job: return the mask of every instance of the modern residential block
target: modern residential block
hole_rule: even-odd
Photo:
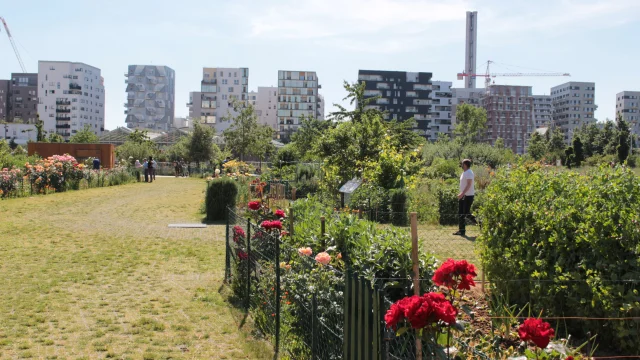
[[[189,108],[189,116],[193,119],[213,127],[219,133],[231,126],[232,122],[231,118],[237,115],[233,108],[233,103],[234,99],[244,102],[248,100],[248,86],[249,68],[203,68],[203,75],[200,92],[190,92],[190,100],[187,105]]]
[[[80,62],[56,61],[39,61],[38,74],[39,91],[38,96],[39,100],[38,111],[40,118],[44,123],[44,130],[50,133],[55,132],[62,136],[66,140],[87,124],[95,134],[99,135],[104,131],[105,117],[104,109],[105,99],[104,79],[102,78],[100,69]]]
[[[465,50],[465,72],[469,74],[476,74],[476,69],[477,35],[477,11],[466,11],[466,27]],[[476,88],[476,80],[475,76],[467,76],[465,79],[465,88],[471,89]]]
[[[441,134],[452,135],[452,92],[451,90],[452,82],[442,81],[432,81],[432,90],[431,95],[432,107],[430,115],[431,115],[431,122],[430,129],[427,130],[426,136],[427,140],[436,141]]]
[[[172,126],[175,114],[175,74],[174,70],[167,66],[143,65],[129,65],[128,71],[125,75],[126,81],[127,102],[125,104],[126,123],[128,128],[142,128],[165,131],[168,131]]]
[[[37,120],[38,106],[38,73],[12,73],[10,83],[8,105],[8,116],[7,121],[28,124],[35,124]]]
[[[584,124],[595,123],[594,113],[597,108],[595,104],[595,83],[591,82],[575,82],[571,81],[551,88],[551,93],[553,108],[553,125],[560,128],[564,134],[565,141],[568,145],[572,140],[575,129],[580,127]]]
[[[324,115],[321,109],[321,103],[318,91],[320,87],[316,72],[310,71],[290,71],[280,70],[278,73],[278,107],[277,111],[278,123],[278,138],[285,143],[289,141],[291,136],[297,129],[300,124],[300,117],[304,116],[315,118],[320,118]]]
[[[533,95],[533,112],[535,127],[538,128],[547,127],[551,126],[553,119],[553,106],[552,99],[550,95]]]
[[[525,153],[527,141],[531,133],[535,129],[535,125],[533,117],[533,99],[532,86],[491,85],[482,100],[482,103],[487,112],[487,135],[486,140],[492,144],[499,138],[503,139],[506,147],[510,148],[516,153],[521,154]]]
[[[8,114],[9,96],[10,80],[0,80],[0,121],[8,121]]]
[[[616,118],[619,114],[628,123],[633,134],[640,135],[640,114],[639,110],[640,106],[639,104],[640,100],[640,91],[624,91],[616,94]]]
[[[402,121],[414,118],[417,123],[416,131],[429,138],[432,124],[432,94],[433,86],[431,73],[423,72],[415,72],[368,70],[359,70],[358,81],[365,82],[364,98],[381,97],[375,100],[375,104],[371,104],[367,107],[374,108],[387,112],[384,117],[388,120],[395,120]]]
[[[278,130],[277,121],[278,87],[258,87],[258,91],[253,93],[256,99],[251,101],[255,108],[259,123],[269,125],[276,133]]]
[[[477,107],[482,107],[482,98],[486,95],[486,90],[483,88],[451,88],[452,100],[452,132],[455,127],[456,123],[456,117],[457,107],[462,104],[468,104]]]

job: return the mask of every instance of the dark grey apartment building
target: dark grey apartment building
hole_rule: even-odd
[[[18,120],[26,124],[36,124],[38,109],[38,73],[12,73],[9,86],[9,98],[7,104],[8,115],[6,122],[15,122]]]
[[[431,129],[432,87],[432,73],[395,71],[367,70],[359,70],[358,77],[358,82],[365,82],[365,98],[380,97],[368,106],[385,112],[385,119],[403,121],[413,118],[417,121],[417,129],[424,133]]]

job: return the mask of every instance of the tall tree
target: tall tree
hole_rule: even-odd
[[[313,150],[324,132],[326,131],[335,124],[330,121],[319,120],[314,118],[304,116],[300,118],[300,124],[296,132],[291,137],[293,148],[303,160],[311,160],[313,157]]]
[[[90,124],[85,124],[84,128],[69,138],[69,143],[99,143],[99,138],[92,130]]]
[[[269,126],[265,125],[258,125],[256,130],[256,134],[254,143],[250,147],[250,154],[255,156],[259,158],[260,162],[260,169],[262,164],[262,162],[265,158],[275,153],[275,145],[272,143],[274,130]]]
[[[547,147],[547,152],[551,158],[548,160],[556,160],[561,159],[565,155],[565,151],[566,147],[564,140],[564,135],[562,131],[559,127],[554,127],[549,141]]]
[[[616,154],[617,150],[618,140],[616,136],[615,125],[611,120],[607,119],[603,128],[597,140],[598,148],[602,148],[602,154],[607,155],[612,155]]]
[[[200,163],[212,160],[213,150],[212,146],[213,142],[213,137],[215,133],[214,129],[206,125],[203,125],[199,122],[194,122],[194,129],[190,137],[189,150],[189,156],[191,160],[196,162],[199,168]]]
[[[576,167],[580,167],[582,162],[584,159],[583,143],[582,142],[580,136],[574,136],[573,143],[572,141],[573,155],[573,161]]]
[[[270,150],[266,142],[271,140],[273,135],[272,130],[265,130],[270,126],[258,124],[258,118],[252,105],[235,100],[233,103],[233,108],[237,115],[233,118],[230,114],[224,119],[232,121],[232,125],[222,133],[225,139],[225,145],[233,152],[239,156],[242,161],[246,155],[253,155],[264,158],[264,154],[259,154],[259,152]]]
[[[393,120],[388,122],[389,129],[387,133],[391,136],[391,140],[394,146],[400,149],[415,149],[421,146],[425,142],[424,138],[415,131],[413,130],[417,128],[417,122],[413,118],[403,121],[399,121]]]
[[[40,120],[39,114],[36,115],[37,118],[35,126],[36,127],[37,135],[37,142],[46,142],[45,133],[43,129],[44,123],[42,120]]]
[[[573,165],[575,165],[575,157],[574,150],[572,146],[570,146],[566,148],[565,153],[565,164],[569,169],[572,168]]]
[[[505,147],[505,143],[503,138],[499,137],[498,137],[495,142],[494,145],[495,148],[502,149]]]
[[[574,133],[574,137],[579,136],[583,145],[584,153],[584,159],[595,155],[602,154],[603,149],[599,147],[598,140],[600,136],[600,129],[596,124],[590,123],[589,125],[585,124],[579,129]]]
[[[618,115],[616,123],[616,130],[618,141],[617,149],[617,153],[618,159],[620,163],[624,163],[627,159],[629,155],[631,138],[630,137],[630,131],[628,123],[623,119],[621,115]]]
[[[536,131],[534,131],[531,136],[527,150],[527,152],[531,158],[537,161],[542,159],[547,151],[547,146],[543,137]]]
[[[484,138],[486,131],[486,124],[487,118],[485,109],[475,107],[469,104],[457,105],[456,114],[456,124],[454,130],[455,135],[464,145],[479,142]]]
[[[329,117],[331,120],[339,122],[347,120],[354,122],[361,122],[364,116],[372,117],[378,115],[382,115],[382,112],[378,109],[374,107],[367,108],[368,106],[375,102],[380,96],[374,97],[365,97],[364,93],[365,89],[365,82],[350,84],[346,81],[344,81],[343,86],[347,92],[347,96],[343,100],[348,100],[351,106],[355,106],[355,109],[351,111],[348,110],[340,104],[335,104],[333,105],[339,109],[337,111],[330,113]]]

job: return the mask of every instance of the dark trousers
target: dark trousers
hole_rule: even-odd
[[[471,207],[475,196],[465,196],[459,200],[459,213],[458,211],[459,218],[459,230],[463,235],[465,232],[465,228],[467,219],[473,221],[473,218],[471,214]]]
[[[144,169],[144,174],[145,182],[149,182],[149,169]]]

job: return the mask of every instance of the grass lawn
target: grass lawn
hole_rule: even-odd
[[[242,313],[228,306],[220,292],[224,269],[224,225],[209,226],[205,229],[168,229],[168,223],[199,222],[202,217],[198,212],[205,185],[204,181],[192,179],[160,178],[152,184],[143,183],[0,201],[0,349],[0,358],[79,359],[111,358],[120,359],[257,359],[274,357],[270,344],[252,339],[248,331],[239,330],[244,318]]]
[[[457,260],[465,259],[475,264],[479,267],[480,257],[475,251],[476,243],[475,241],[480,232],[478,226],[467,226],[466,231],[466,237],[456,236],[452,234],[458,230],[457,226],[444,226],[424,225],[420,224],[418,227],[418,239],[422,242],[424,250],[432,253],[437,258],[444,261],[448,258],[453,258]]]

